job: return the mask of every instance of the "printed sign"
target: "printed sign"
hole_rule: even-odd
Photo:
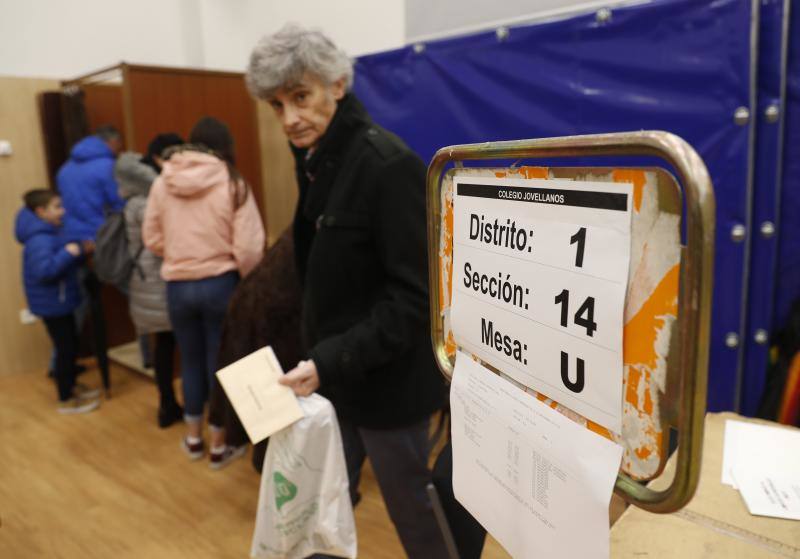
[[[501,179],[459,175],[454,176],[453,287],[451,321],[456,343],[521,383],[549,397],[617,433],[621,432],[623,309],[629,268],[632,185],[559,180]]]

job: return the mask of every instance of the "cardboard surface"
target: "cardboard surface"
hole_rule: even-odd
[[[754,559],[779,557],[800,558],[800,521],[753,516],[748,511],[739,491],[721,483],[722,459],[725,420],[729,419],[770,424],[764,421],[745,418],[732,413],[707,414],[706,420],[700,481],[694,498],[683,510],[666,515],[648,513],[636,507],[629,507],[611,529],[611,558],[678,558],[682,559],[698,557],[727,559],[740,558]],[[666,487],[671,479],[675,460],[670,459],[663,475],[650,485],[656,489]]]

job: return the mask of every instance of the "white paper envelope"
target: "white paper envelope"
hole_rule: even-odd
[[[267,346],[216,372],[220,382],[253,444],[260,442],[276,432],[290,425],[303,417],[303,413],[291,388],[279,384],[278,380],[284,373],[271,347]]]
[[[800,520],[800,475],[794,475],[783,473],[775,475],[750,471],[746,469],[736,468],[733,473],[740,492],[751,514],[755,515],[789,519]]]

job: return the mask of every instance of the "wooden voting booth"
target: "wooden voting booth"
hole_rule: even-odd
[[[454,183],[500,184],[505,180],[546,193],[549,182],[603,183],[611,194],[625,182],[632,193],[631,253],[624,312],[621,428],[618,433],[566,406],[556,395],[524,385],[508,368],[488,366],[554,409],[591,430],[620,444],[625,451],[614,491],[625,500],[651,512],[670,512],[682,508],[692,497],[698,483],[705,413],[715,217],[714,193],[706,167],[695,151],[684,140],[665,132],[651,131],[450,146],[439,150],[428,168],[428,222],[432,340],[439,368],[449,380],[452,376],[457,348],[450,316],[454,277],[462,279],[461,270],[454,270]],[[645,485],[663,472],[668,456],[671,430],[678,434],[673,478],[658,491]],[[660,166],[613,167],[616,159],[634,157],[660,160]],[[562,351],[562,378],[565,383],[577,382],[571,359],[566,370]],[[587,158],[613,166],[556,166],[553,162],[585,162]],[[582,251],[579,229],[565,250]],[[591,368],[590,363],[585,366],[596,379],[607,372]],[[486,166],[488,161],[503,161],[504,166]],[[547,166],[532,166],[545,159]],[[574,301],[570,317],[580,302]]]
[[[72,145],[95,130],[98,126],[112,124],[123,134],[124,149],[144,153],[153,137],[161,133],[176,132],[186,140],[193,125],[203,116],[214,116],[227,124],[235,141],[236,166],[250,186],[261,214],[265,218],[259,133],[256,103],[247,92],[243,73],[139,65],[122,63],[62,82],[62,91],[46,93],[40,97],[40,110],[46,146],[48,167],[51,181],[55,186],[55,173],[68,157]],[[134,327],[129,317],[127,298],[112,286],[105,286],[102,295],[109,347],[117,347],[109,353],[111,358],[137,370],[141,370],[138,347],[130,343],[136,338]]]
[[[212,116],[228,124],[235,141],[237,167],[250,185],[260,209],[263,197],[256,103],[247,92],[243,73],[139,65],[123,63],[63,82],[63,92],[69,97],[81,96],[86,126],[76,134],[82,136],[92,132],[98,126],[111,123],[122,132],[126,149],[143,153],[154,136],[160,133],[175,132],[186,138],[194,124],[203,116]]]

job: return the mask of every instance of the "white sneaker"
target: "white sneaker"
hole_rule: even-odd
[[[235,460],[241,457],[246,453],[247,446],[246,444],[238,447],[227,445],[225,446],[223,451],[218,453],[211,451],[209,453],[210,460],[209,465],[210,468],[216,470],[223,468]]]
[[[100,403],[98,399],[86,399],[77,397],[73,397],[68,400],[59,403],[58,412],[62,414],[79,414],[91,412],[99,407]]]
[[[192,461],[197,460],[203,457],[204,453],[204,443],[201,438],[200,442],[193,443],[189,443],[186,437],[182,437],[180,445],[183,450],[188,456]]]
[[[100,395],[102,391],[98,388],[91,388],[85,385],[80,383],[76,383],[73,388],[73,393],[74,397],[84,400],[97,399]]]

